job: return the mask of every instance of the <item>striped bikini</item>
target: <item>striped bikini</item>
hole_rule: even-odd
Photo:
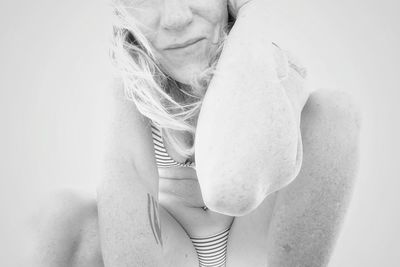
[[[227,243],[230,229],[230,227],[222,232],[212,236],[203,238],[191,237],[192,242],[197,252],[200,265],[200,267],[221,267],[225,266],[226,262]]]
[[[227,242],[229,234],[230,228],[229,228],[217,234],[207,237],[190,237],[191,240],[196,250],[198,256],[200,267],[221,267],[225,266],[226,262]],[[174,160],[168,153],[164,145],[161,129],[155,125],[156,124],[151,123],[152,134],[156,161],[158,167],[190,167],[195,169],[195,163],[187,160],[185,163],[181,163]]]
[[[188,160],[184,163],[181,163],[174,160],[168,153],[164,145],[164,143],[162,137],[162,133],[161,129],[157,126],[155,124],[151,123],[152,132],[154,147],[156,162],[158,167],[190,167],[195,169],[195,163]]]

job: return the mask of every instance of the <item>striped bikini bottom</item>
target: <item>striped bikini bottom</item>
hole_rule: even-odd
[[[221,267],[225,266],[226,262],[227,243],[230,229],[230,227],[222,232],[209,237],[200,238],[194,237],[190,237],[195,248],[197,252],[200,265],[200,267]]]

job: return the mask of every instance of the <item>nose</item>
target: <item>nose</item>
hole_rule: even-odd
[[[181,30],[191,23],[193,19],[193,15],[192,11],[190,7],[187,3],[187,0],[165,0],[163,6],[164,4],[163,14],[161,18],[161,23],[160,21],[162,27],[168,30]]]

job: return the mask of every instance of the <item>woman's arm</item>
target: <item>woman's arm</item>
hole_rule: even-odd
[[[299,135],[298,116],[281,83],[277,82],[276,66],[274,60],[274,50],[268,28],[268,0],[253,0],[246,3],[239,11],[237,20],[231,31],[219,61],[216,73],[206,93],[198,121],[195,145],[196,153],[196,168],[205,203],[213,210],[226,214],[238,216],[246,214],[257,207],[267,195],[287,185],[296,175],[296,163]]]
[[[108,105],[107,112],[111,112],[107,121],[107,135],[106,144],[103,155],[102,182],[98,188],[98,203],[101,246],[105,267],[148,266],[162,266],[162,253],[163,253],[160,221],[158,207],[158,173],[156,168],[150,131],[148,122],[137,110],[133,103],[125,99],[122,86],[118,85],[113,88],[113,95],[109,97],[112,105]]]

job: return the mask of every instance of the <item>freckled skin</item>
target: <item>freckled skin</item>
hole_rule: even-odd
[[[347,96],[333,93],[314,94],[308,103],[302,120],[306,152],[305,166],[297,179],[287,187],[278,193],[268,209],[263,206],[247,216],[236,218],[230,234],[230,244],[228,254],[228,266],[325,266],[329,258],[351,191],[356,163],[358,129],[355,128],[355,113],[351,108],[352,104],[347,101]],[[177,80],[182,82],[206,66],[207,56],[221,28],[226,21],[226,1],[222,0],[185,1],[171,0],[131,0],[123,2],[133,5],[131,11],[141,23],[141,28],[154,47],[158,58],[170,75]],[[103,266],[98,231],[97,201],[66,194],[60,202],[48,201],[53,207],[45,209],[49,218],[58,219],[46,221],[41,227],[49,236],[43,238],[41,253],[47,253],[48,266],[59,266],[61,262],[66,266],[71,266],[71,261],[76,262],[75,266]],[[160,205],[160,215],[163,231],[156,220],[151,219],[155,227],[151,237],[163,240],[165,252],[164,266],[197,266],[197,257],[187,234],[174,218]],[[192,37],[189,30],[184,30],[183,23],[195,32],[202,28],[208,40],[201,44],[195,57],[186,51],[176,52],[165,51],[165,46]],[[230,194],[221,198],[216,204],[222,206],[233,202],[229,197],[235,198],[240,213],[253,204],[241,201],[248,189],[242,184],[240,192],[232,190]],[[179,24],[173,19],[176,14],[186,14]],[[177,3],[191,3],[192,14],[186,13],[188,8]],[[268,264],[255,264],[259,260],[268,261]],[[117,189],[111,196],[122,196]],[[161,8],[168,8],[169,12],[165,13],[161,12]],[[79,240],[79,250],[75,251],[77,240]],[[135,213],[135,219],[140,220],[140,216]],[[125,184],[116,188],[125,188]],[[83,262],[77,263],[77,257]],[[270,216],[264,216],[270,211]],[[63,231],[59,231],[61,224]],[[267,234],[261,235],[264,230]]]

